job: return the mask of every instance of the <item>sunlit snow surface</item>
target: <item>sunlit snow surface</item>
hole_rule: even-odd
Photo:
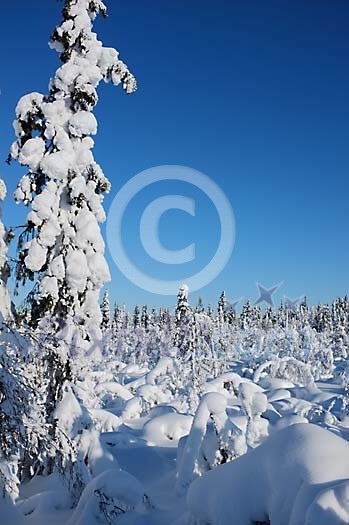
[[[344,388],[329,378],[306,387],[260,373],[257,382],[241,376],[240,364],[236,364],[235,371],[226,373],[202,386],[204,393],[195,415],[188,415],[183,396],[174,397],[167,386],[172,363],[172,357],[165,357],[152,372],[133,365],[126,367],[118,362],[120,383],[113,380],[113,370],[92,369],[78,385],[75,392],[88,408],[97,428],[90,439],[89,466],[93,475],[74,510],[69,508],[69,495],[58,476],[37,477],[21,487],[20,497],[14,508],[10,501],[0,517],[0,523],[4,525],[23,523],[39,525],[47,524],[92,525],[103,523],[142,525],[249,525],[255,521],[299,525],[336,525],[349,523],[349,417],[341,417]],[[81,417],[74,392],[67,389],[61,408],[60,421]],[[225,466],[217,466],[217,436],[233,455]],[[106,515],[101,514],[101,497],[105,504]]]

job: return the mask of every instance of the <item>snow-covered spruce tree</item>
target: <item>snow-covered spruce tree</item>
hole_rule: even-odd
[[[202,297],[199,296],[196,307],[195,308],[195,313],[200,313],[200,314],[204,312],[205,310],[203,302]]]
[[[249,300],[247,300],[247,301],[243,306],[242,311],[240,315],[240,328],[244,330],[246,330],[251,324],[252,311],[251,304]]]
[[[191,352],[194,343],[192,335],[192,330],[194,322],[194,318],[193,313],[188,301],[188,286],[184,284],[179,289],[177,297],[177,304],[175,312],[174,346],[178,349],[178,353],[180,357],[184,357]]]
[[[212,306],[210,303],[207,308],[207,315],[211,318],[213,318],[214,311]]]
[[[101,306],[102,321],[101,322],[101,328],[103,332],[110,330],[111,326],[110,302],[109,299],[109,290],[107,289],[106,288],[103,298]]]
[[[133,324],[134,328],[135,328],[139,327],[141,323],[140,318],[140,310],[138,305],[136,305],[134,309],[133,320]]]
[[[198,397],[199,377],[197,365],[198,334],[195,316],[188,302],[188,294],[189,290],[187,285],[183,284],[179,289],[177,300],[177,305],[175,313],[174,341],[174,347],[176,347],[179,361],[179,366],[182,380],[185,387],[189,394],[189,408],[193,413],[198,403]]]
[[[218,315],[218,321],[221,326],[225,323],[226,319],[227,308],[226,293],[225,291],[222,291],[218,303],[217,313]]]
[[[11,156],[28,169],[28,173],[23,176],[15,193],[15,200],[31,207],[25,229],[19,240],[16,274],[17,280],[21,284],[38,276],[38,282],[30,296],[32,324],[48,315],[56,322],[54,329],[69,346],[87,348],[93,339],[99,339],[101,316],[99,304],[99,293],[102,286],[110,278],[108,266],[104,258],[104,244],[98,223],[105,221],[105,213],[102,206],[103,194],[109,190],[110,184],[92,155],[93,141],[91,136],[97,133],[97,122],[92,112],[98,100],[96,90],[101,80],[122,86],[128,95],[136,90],[136,81],[124,63],[119,60],[117,50],[110,48],[105,48],[92,30],[93,21],[99,13],[106,15],[106,8],[102,0],[65,0],[62,23],[53,32],[50,45],[60,53],[62,64],[51,81],[48,96],[33,92],[21,98],[17,106],[14,126],[17,138],[11,149]]]
[[[217,338],[218,352],[223,356],[226,352],[228,344],[229,334],[229,328],[227,323],[228,313],[228,307],[226,297],[226,292],[222,291],[218,301],[216,318],[217,332],[218,337]]]
[[[118,339],[119,339],[122,328],[123,320],[123,310],[116,304],[115,303],[111,327],[113,348],[116,348]]]
[[[148,311],[147,309],[147,305],[143,305],[142,307],[141,322],[141,326],[147,331],[148,331],[150,322],[149,317]]]
[[[11,302],[7,287],[7,280],[10,273],[7,261],[8,241],[9,240],[8,233],[5,228],[2,221],[2,211],[1,206],[2,202],[6,197],[6,185],[0,176],[0,331],[3,319],[7,319],[11,317]]]

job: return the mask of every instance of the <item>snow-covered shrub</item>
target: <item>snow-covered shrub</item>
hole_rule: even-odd
[[[226,462],[246,452],[246,442],[245,437],[239,428],[230,421],[226,412],[227,406],[227,399],[223,395],[211,392],[204,395],[195,414],[189,434],[182,445],[179,449],[179,454],[177,458],[178,471],[177,488],[178,493],[181,494],[186,490],[195,477],[201,475],[215,466]]]
[[[144,426],[144,437],[146,438],[147,442],[153,445],[165,447],[174,447],[178,446],[178,441],[183,437],[189,434],[193,419],[190,415],[175,413],[177,412],[170,412],[153,417]]]
[[[341,385],[346,388],[349,388],[349,362],[344,361],[346,362],[340,362],[336,367],[334,371],[334,378],[336,383]]]
[[[48,474],[54,471],[67,475],[68,482],[74,484],[74,473],[76,469],[76,452],[72,441],[58,421],[53,409],[55,405],[56,394],[60,387],[59,375],[62,370],[58,366],[55,370],[56,378],[52,377],[52,361],[55,352],[48,354],[36,349],[17,332],[8,330],[6,335],[3,331],[0,346],[0,452],[3,486],[11,496],[16,496],[18,483],[30,480],[36,474]]]
[[[119,517],[127,513],[144,512],[146,499],[144,489],[138,480],[128,473],[118,469],[111,469],[105,471],[90,482],[85,489],[81,497],[77,507],[67,525],[99,525],[102,523],[108,525],[113,525],[119,523]]]
[[[101,328],[103,332],[108,332],[111,328],[111,320],[110,307],[109,294],[109,290],[107,289],[106,288],[101,305],[101,313],[102,315]]]
[[[255,383],[259,382],[262,375],[267,373],[269,377],[273,377],[288,380],[301,385],[312,385],[314,382],[314,378],[310,364],[305,363],[292,357],[287,357],[279,358],[276,356],[272,360],[262,363],[256,371],[253,379]]]
[[[266,395],[262,392],[258,391],[253,383],[243,382],[239,386],[239,399],[244,410],[247,416],[246,440],[248,445],[252,447],[256,446],[264,438],[268,435],[268,420],[261,418],[262,414],[266,411],[268,402]]]
[[[31,394],[30,390],[23,382],[16,356],[18,349],[6,342],[0,342],[0,489],[5,491],[13,497],[18,496],[19,474],[19,462],[24,459],[28,442],[28,435],[25,425],[28,421],[29,411],[29,399]]]

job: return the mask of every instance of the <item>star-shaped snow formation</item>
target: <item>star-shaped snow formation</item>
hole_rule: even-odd
[[[297,306],[299,306],[304,299],[305,296],[303,295],[300,296],[292,300],[289,297],[285,296],[284,295],[285,307],[290,310],[295,310]]]
[[[281,287],[283,283],[280,283],[268,289],[264,287],[260,284],[256,282],[256,285],[259,291],[260,296],[259,297],[255,302],[254,304],[255,306],[262,303],[266,303],[271,306],[273,307],[274,305],[273,299],[272,297],[275,292]]]

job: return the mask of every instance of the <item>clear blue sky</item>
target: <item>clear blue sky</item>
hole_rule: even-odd
[[[126,181],[144,169],[163,164],[181,164],[201,170],[218,183],[233,204],[237,225],[236,245],[231,260],[220,276],[194,296],[215,304],[221,290],[226,289],[228,298],[247,297],[257,299],[256,280],[268,287],[283,280],[284,284],[275,296],[278,302],[284,294],[292,298],[305,293],[311,302],[326,301],[348,292],[349,94],[349,3],[345,0],[218,0],[134,1],[108,0],[109,18],[94,25],[105,45],[114,46],[138,78],[139,90],[132,98],[110,85],[102,85],[96,111],[99,127],[94,154],[114,186],[104,203],[108,210],[113,197]],[[0,156],[5,160],[13,135],[11,124],[17,99],[29,91],[47,92],[48,81],[59,63],[57,53],[48,48],[47,41],[52,29],[60,20],[61,3],[53,0],[18,1],[1,5]],[[135,262],[155,275],[162,275],[157,262],[152,267],[139,242],[137,220],[146,206],[153,198],[170,193],[182,193],[197,198],[197,215],[195,219],[180,211],[167,212],[160,224],[161,241],[169,248],[181,248],[195,241],[198,253],[197,267],[204,266],[214,252],[219,234],[219,222],[207,199],[179,183],[164,183],[153,190],[149,188],[133,202],[126,227],[126,243]],[[173,305],[174,298],[157,296],[140,290],[124,278],[107,254],[113,278],[110,290],[114,299],[131,307],[136,303]],[[11,194],[23,170],[14,164],[9,168],[4,162],[0,170],[11,193],[3,211],[7,226],[22,223],[24,215],[12,202]],[[174,268],[177,278],[184,269]]]

